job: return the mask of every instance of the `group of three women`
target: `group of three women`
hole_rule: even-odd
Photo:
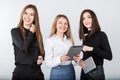
[[[40,30],[39,18],[37,9],[35,5],[30,4],[26,6],[25,7],[21,13],[21,17],[18,25],[17,28],[13,28],[11,31],[12,39],[14,48],[15,62],[16,67],[15,68],[13,72],[12,80],[44,80],[44,75],[41,69],[41,65],[44,59],[46,64],[47,65],[51,67],[52,67],[50,75],[50,80],[76,80],[74,67],[71,61],[69,59],[70,57],[66,55],[69,48],[74,45],[74,41],[71,33],[71,29],[69,20],[66,15],[61,14],[57,15],[53,23],[51,31],[50,36],[45,42],[44,47],[43,45],[42,36]],[[80,55],[74,56],[74,62],[78,63],[82,68],[86,67],[84,60],[91,56],[92,56],[95,62],[96,66],[101,66],[100,70],[102,70],[102,73],[99,73],[99,67],[97,73],[93,73],[93,75],[87,74],[86,75],[82,69],[81,74],[81,80],[94,80],[92,79],[100,80],[104,80],[105,78],[103,66],[103,60],[106,59],[111,60],[112,58],[112,54],[108,40],[107,36],[106,35],[103,31],[101,31],[97,18],[95,14],[92,10],[88,9],[85,9],[81,14],[80,20],[79,37],[83,42],[83,46],[82,50],[84,55],[82,59],[80,60],[79,61]]]

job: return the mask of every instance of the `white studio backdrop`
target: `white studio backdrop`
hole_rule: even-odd
[[[85,9],[91,9],[95,12],[97,16],[101,27],[103,31],[105,31],[108,36],[108,37],[111,47],[113,53],[113,57],[112,61],[105,60],[104,65],[104,67],[106,78],[108,80],[112,79],[110,80],[120,79],[120,73],[119,75],[120,68],[119,70],[120,64],[120,51],[119,47],[120,43],[120,37],[119,33],[120,27],[119,28],[120,18],[120,10],[118,9],[120,6],[119,4],[120,2],[119,0],[76,0],[23,0],[25,1],[17,0],[2,0],[4,1],[0,1],[0,22],[1,26],[0,33],[0,80],[11,80],[13,70],[15,66],[14,63],[14,55],[11,36],[10,30],[14,27],[17,27],[17,25],[19,21],[21,12],[26,5],[31,4],[35,4],[38,9],[40,20],[41,31],[43,36],[43,38],[44,42],[46,38],[48,38],[51,28],[54,18],[59,14],[64,14],[69,18],[71,26],[71,28],[74,39],[76,45],[81,45],[81,41],[79,40],[78,33],[79,25],[80,13]],[[43,73],[44,71],[45,79],[48,80],[49,78],[50,68],[43,64],[42,67]],[[79,66],[75,66],[76,76],[77,80],[79,80],[81,68]]]

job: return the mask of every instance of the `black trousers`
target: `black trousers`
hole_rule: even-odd
[[[12,79],[13,80],[44,80],[44,76],[42,72],[40,67],[36,66],[38,67],[24,66],[16,66],[16,67],[13,72]]]

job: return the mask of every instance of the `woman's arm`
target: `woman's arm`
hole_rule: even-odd
[[[101,40],[100,41],[100,48],[93,48],[93,51],[94,53],[102,58],[104,58],[110,60],[112,59],[112,53],[109,43],[107,36],[103,31],[102,34],[100,36]]]
[[[58,66],[60,62],[61,64],[60,56],[56,57],[54,55],[54,50],[52,44],[55,44],[53,43],[48,39],[47,41],[46,39],[45,46],[45,62],[48,66],[53,67],[57,66],[57,64]]]
[[[11,30],[11,33],[14,46],[15,45],[21,50],[26,51],[31,44],[31,43],[33,39],[33,34],[30,30],[28,34],[28,35],[24,41],[23,39],[19,28],[15,28]]]

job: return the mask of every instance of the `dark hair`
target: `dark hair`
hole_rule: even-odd
[[[84,26],[83,21],[83,15],[86,11],[87,12],[91,15],[92,21],[91,30],[89,36],[90,36],[96,32],[99,32],[101,29],[96,15],[93,11],[89,9],[85,9],[85,11],[84,9],[82,13],[81,13],[79,27],[79,37],[81,40],[85,40],[85,33],[89,32],[88,31],[88,29]]]

